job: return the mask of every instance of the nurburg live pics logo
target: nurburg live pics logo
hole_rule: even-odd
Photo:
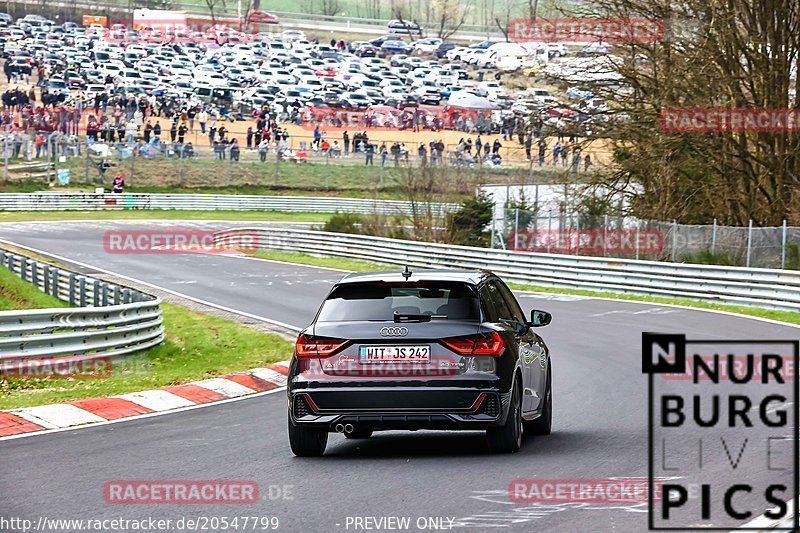
[[[692,530],[729,531],[733,529],[760,531],[769,523],[770,531],[798,531],[798,460],[799,444],[797,403],[799,394],[797,375],[800,340],[687,340],[684,334],[642,333],[642,372],[648,375],[648,492],[652,496],[654,481],[669,475],[671,480],[661,484],[661,499],[648,498],[648,526],[650,530]]]

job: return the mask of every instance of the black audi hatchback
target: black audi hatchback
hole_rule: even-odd
[[[552,371],[548,348],[533,328],[547,325],[552,318],[548,312],[532,310],[528,319],[504,282],[489,271],[431,270],[349,274],[332,288],[311,324],[299,335],[289,371],[288,390],[288,430],[291,449],[298,456],[322,456],[330,432],[338,432],[349,438],[369,438],[374,431],[431,429],[452,430],[486,430],[489,449],[495,452],[518,452],[524,434],[549,435],[552,425]]]

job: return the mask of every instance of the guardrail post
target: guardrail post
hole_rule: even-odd
[[[79,303],[80,307],[86,307],[86,278],[81,276],[78,281],[79,289]]]
[[[717,219],[715,218],[713,219],[712,232],[711,254],[714,255],[716,250],[717,232]]]
[[[785,268],[786,253],[787,237],[787,220],[784,218],[782,226],[782,232],[781,263],[781,269]]]
[[[102,286],[101,297],[101,306],[107,306],[108,304],[108,294],[109,288],[108,283],[104,282],[103,282],[101,286]]]
[[[51,289],[50,274],[51,268],[48,264],[44,266],[43,277],[44,277],[43,290],[46,294],[51,294]]]
[[[76,295],[76,274],[70,272],[69,277],[69,286],[68,290],[69,294],[69,302],[70,306],[76,306],[76,301],[75,297]]]
[[[747,249],[746,265],[749,269],[751,262],[752,238],[753,225],[753,221],[754,220],[750,219],[748,225]]]
[[[672,238],[671,261],[675,262],[676,257],[677,253],[677,221],[673,219],[672,226]]]
[[[21,256],[20,263],[20,276],[23,281],[28,281],[27,269],[28,267],[28,258],[25,256]]]
[[[93,283],[93,306],[97,307],[99,306],[100,298],[100,284],[99,280],[94,280]]]
[[[39,267],[38,262],[33,261],[31,265],[31,282],[37,289],[41,288],[39,286],[38,265]]]
[[[114,305],[119,305],[121,302],[121,292],[122,292],[120,287],[115,285],[114,288]]]
[[[123,303],[128,304],[126,303],[131,303],[131,291],[128,289],[123,289]]]

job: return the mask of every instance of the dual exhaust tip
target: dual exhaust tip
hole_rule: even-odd
[[[341,433],[345,433],[349,434],[353,432],[354,428],[355,427],[351,424],[346,424],[338,423],[334,428],[336,432]]]

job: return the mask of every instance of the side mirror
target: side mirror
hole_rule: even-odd
[[[541,327],[550,324],[552,319],[552,315],[546,311],[536,310],[531,310],[531,320],[529,325],[532,327]]]

